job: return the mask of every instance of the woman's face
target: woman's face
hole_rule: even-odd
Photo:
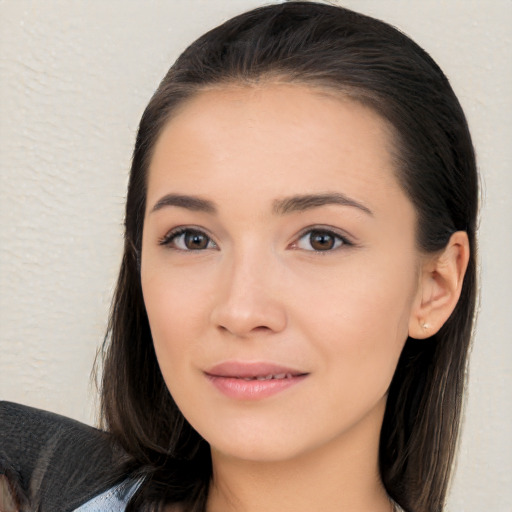
[[[391,154],[391,137],[383,120],[372,111],[351,100],[300,85],[268,84],[251,87],[233,86],[204,91],[183,106],[165,127],[156,145],[149,172],[143,239],[141,276],[143,291],[158,361],[167,386],[185,417],[218,453],[250,460],[282,460],[357,438],[376,447],[388,388],[406,338],[417,291],[420,256],[415,248],[415,211],[396,180]]]

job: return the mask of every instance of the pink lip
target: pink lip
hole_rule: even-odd
[[[256,363],[229,361],[217,365],[204,372],[207,377],[218,390],[228,397],[243,400],[256,400],[268,397],[285,390],[305,379],[308,374],[292,368],[270,363]]]

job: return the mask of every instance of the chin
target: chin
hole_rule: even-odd
[[[250,424],[246,422],[241,422],[237,425],[233,422],[229,425],[219,425],[217,429],[206,428],[200,433],[210,445],[212,450],[212,455],[216,453],[220,456],[257,463],[274,463],[295,460],[317,450],[326,444],[330,444],[339,432],[312,430],[308,431],[288,421],[284,424],[276,420],[269,422],[254,422]]]
[[[304,451],[308,451],[306,447],[298,446],[291,446],[287,443],[283,443],[282,439],[274,441],[267,439],[260,442],[257,441],[237,440],[232,439],[227,442],[222,442],[214,444],[210,444],[213,456],[217,454],[223,457],[257,463],[274,463],[288,461],[299,457]]]

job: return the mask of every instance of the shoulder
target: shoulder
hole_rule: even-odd
[[[0,402],[0,474],[7,475],[11,487],[18,496],[18,501],[30,503],[29,510],[50,511],[72,510],[95,495],[109,487],[114,476],[122,453],[112,442],[108,434],[74,420],[56,414],[9,402]]]

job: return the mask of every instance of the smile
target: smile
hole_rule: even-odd
[[[291,368],[269,363],[256,363],[229,361],[214,366],[203,373],[217,390],[229,398],[240,400],[260,400],[277,394],[288,389],[306,378],[308,373]]]
[[[306,379],[308,373],[272,364],[261,363],[226,362],[215,366],[203,373],[219,392],[230,398],[241,400],[260,400],[279,393]]]
[[[247,381],[256,380],[262,381],[267,380],[286,379],[290,379],[294,377],[291,373],[280,373],[282,374],[273,375],[271,374],[266,376],[246,377],[242,377],[242,379]]]

